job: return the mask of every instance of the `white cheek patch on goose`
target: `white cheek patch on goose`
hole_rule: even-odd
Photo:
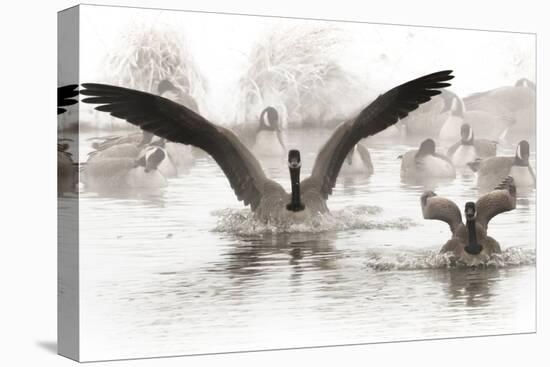
[[[153,153],[155,149],[156,148],[148,147],[145,152],[145,160],[148,161]]]
[[[145,158],[146,162],[149,162],[153,155],[155,155],[159,157],[159,163],[163,161],[165,157],[165,155],[161,148],[155,147],[148,147],[145,153]]]
[[[521,154],[521,152],[520,145],[518,145],[516,149],[516,156],[521,160],[523,160],[523,158]]]
[[[469,131],[468,137],[467,139],[468,141],[472,140],[473,136],[473,130],[470,126]]]
[[[264,113],[263,120],[264,125],[266,126],[270,126],[268,118],[268,113]]]

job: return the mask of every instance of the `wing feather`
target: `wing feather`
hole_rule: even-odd
[[[327,199],[335,185],[338,174],[349,151],[362,139],[375,134],[387,128],[406,116],[421,104],[429,101],[432,97],[441,93],[440,89],[451,85],[445,82],[453,78],[451,69],[427,75],[400,85],[383,94],[361,111],[355,119],[346,121],[339,125],[325,144],[321,149],[314,164],[311,176],[304,181],[302,185],[314,187],[319,190],[322,196]]]
[[[486,228],[487,228],[489,221],[498,214],[515,209],[516,205],[516,189],[513,177],[507,176],[499,185],[494,188],[494,190],[480,197],[476,203],[476,208],[477,214],[476,221]]]
[[[58,87],[57,92],[57,101],[58,99],[57,106],[58,104],[57,113],[58,115],[64,113],[66,110],[64,107],[75,104],[78,102],[76,99],[72,99],[72,97],[76,97],[79,94],[78,89],[78,85],[74,84],[69,84],[71,85],[67,85],[60,87]]]
[[[207,152],[219,165],[228,179],[238,199],[244,201],[245,205],[250,204],[253,210],[259,205],[264,186],[267,179],[258,161],[230,130],[216,125],[184,106],[165,98],[145,92],[105,84],[85,83],[81,94],[89,97],[83,99],[83,102],[100,104],[96,109],[125,120],[153,134],[173,142],[193,145]]]
[[[452,233],[462,224],[462,218],[461,213],[457,205],[451,200],[438,196],[432,191],[425,191],[421,197],[421,206],[424,219],[437,220],[445,222],[448,224]]]

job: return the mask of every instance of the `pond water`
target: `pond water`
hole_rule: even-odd
[[[334,215],[325,221],[279,233],[250,219],[250,210],[237,201],[223,173],[209,157],[199,154],[188,173],[170,180],[167,187],[156,192],[134,192],[123,195],[100,195],[82,188],[80,207],[80,307],[81,359],[106,359],[362,343],[527,332],[535,332],[535,191],[520,193],[516,210],[498,216],[490,223],[489,234],[499,241],[504,252],[491,266],[476,269],[449,268],[446,256],[438,255],[439,248],[451,237],[448,227],[444,222],[423,220],[419,199],[426,186],[401,183],[399,155],[417,146],[409,141],[366,141],[372,157],[375,173],[369,177],[340,177],[328,205]],[[328,130],[296,130],[286,132],[288,148],[299,147],[302,154],[302,177],[309,174],[318,149],[330,134]],[[462,209],[465,201],[476,200],[475,176],[465,173],[453,180],[429,186],[440,195],[453,199]],[[268,175],[290,190],[290,180],[284,158],[260,159]],[[85,161],[90,148],[87,134],[81,136],[80,158]],[[499,154],[513,155],[515,146],[500,144]],[[532,152],[533,165],[537,156]]]

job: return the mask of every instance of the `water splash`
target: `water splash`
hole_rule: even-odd
[[[266,223],[257,220],[249,209],[221,209],[211,213],[219,218],[216,226],[212,231],[246,235],[250,235],[270,233],[293,233],[297,232],[314,233],[363,229],[372,230],[385,230],[389,229],[398,230],[404,230],[416,225],[414,221],[407,217],[400,217],[392,219],[380,219],[381,208],[377,206],[359,205],[361,206],[347,206],[340,210],[335,210],[327,214],[315,216],[301,223],[280,224]]]
[[[369,269],[377,271],[404,270],[437,269],[461,267],[470,267],[469,265],[459,262],[452,253],[447,253],[441,254],[435,250],[421,253],[403,252],[395,254],[372,254],[366,261],[365,266]],[[509,247],[500,254],[493,254],[487,259],[476,267],[498,268],[527,265],[534,265],[536,262],[536,251],[533,249],[529,249],[518,247]]]

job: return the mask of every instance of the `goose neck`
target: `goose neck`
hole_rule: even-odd
[[[304,209],[304,205],[301,201],[300,188],[300,167],[294,167],[290,169],[291,183],[291,202],[287,205],[287,209],[291,211],[296,211],[294,212],[300,211]]]
[[[477,240],[476,227],[476,223],[475,218],[471,218],[473,219],[467,219],[468,239],[468,243],[464,250],[470,254],[475,255],[479,254],[482,250],[482,246],[479,245]]]

